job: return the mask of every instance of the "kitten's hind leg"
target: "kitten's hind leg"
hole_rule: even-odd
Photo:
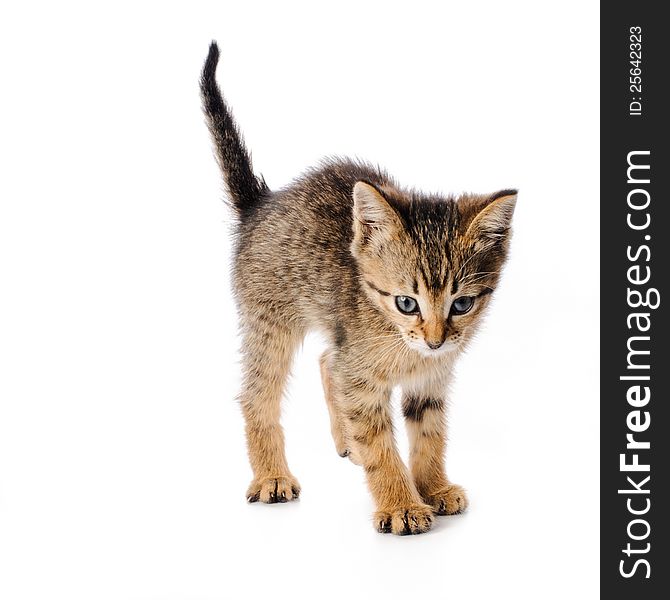
[[[284,450],[284,436],[280,421],[280,403],[294,353],[303,333],[266,320],[254,322],[246,321],[243,342],[243,383],[240,401],[246,423],[246,434],[249,458],[254,476],[247,492],[248,502],[281,503],[297,498],[300,492],[300,486],[289,470]]]
[[[331,427],[331,432],[336,448],[338,454],[342,457],[350,457],[356,464],[360,464],[352,454],[352,448],[349,442],[346,430],[346,419],[336,396],[332,380],[331,369],[332,351],[325,351],[320,358],[320,367],[325,398],[330,417]]]

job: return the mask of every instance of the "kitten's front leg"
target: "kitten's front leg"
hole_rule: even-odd
[[[446,442],[446,401],[443,394],[433,389],[425,389],[421,391],[404,390],[402,404],[402,408],[410,439],[410,468],[417,489],[425,502],[431,506],[436,514],[445,515],[460,513],[467,508],[468,502],[465,490],[460,486],[449,482],[445,474],[444,457]]]
[[[432,510],[422,500],[406,467],[403,463],[396,449],[389,406],[390,389],[381,389],[361,378],[339,375],[338,380],[341,396],[344,400],[343,413],[348,420],[351,438],[365,471],[369,488],[378,507],[374,515],[374,524],[380,532],[402,535],[422,533],[429,530],[433,521]]]

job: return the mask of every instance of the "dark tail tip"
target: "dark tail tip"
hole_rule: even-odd
[[[216,79],[216,70],[219,59],[219,49],[216,42],[212,40],[201,75],[200,87],[204,113],[215,144],[217,157],[232,203],[239,212],[244,212],[251,208],[268,189],[263,179],[254,174],[250,155],[246,148],[241,135],[219,89]]]
[[[206,84],[215,82],[216,69],[218,64],[220,53],[219,48],[216,41],[212,41],[210,45],[208,55],[202,73],[202,80],[203,88]]]

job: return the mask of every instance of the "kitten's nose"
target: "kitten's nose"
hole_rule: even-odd
[[[433,342],[426,341],[426,342],[429,347],[430,348],[434,350],[439,348],[443,345],[443,341]]]

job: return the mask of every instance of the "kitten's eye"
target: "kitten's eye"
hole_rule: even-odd
[[[461,315],[466,313],[470,311],[474,304],[475,297],[463,296],[456,299],[452,304],[452,312],[457,315]]]
[[[419,312],[418,308],[418,304],[416,300],[410,297],[402,296],[397,296],[395,300],[398,310],[404,314],[415,314]]]

